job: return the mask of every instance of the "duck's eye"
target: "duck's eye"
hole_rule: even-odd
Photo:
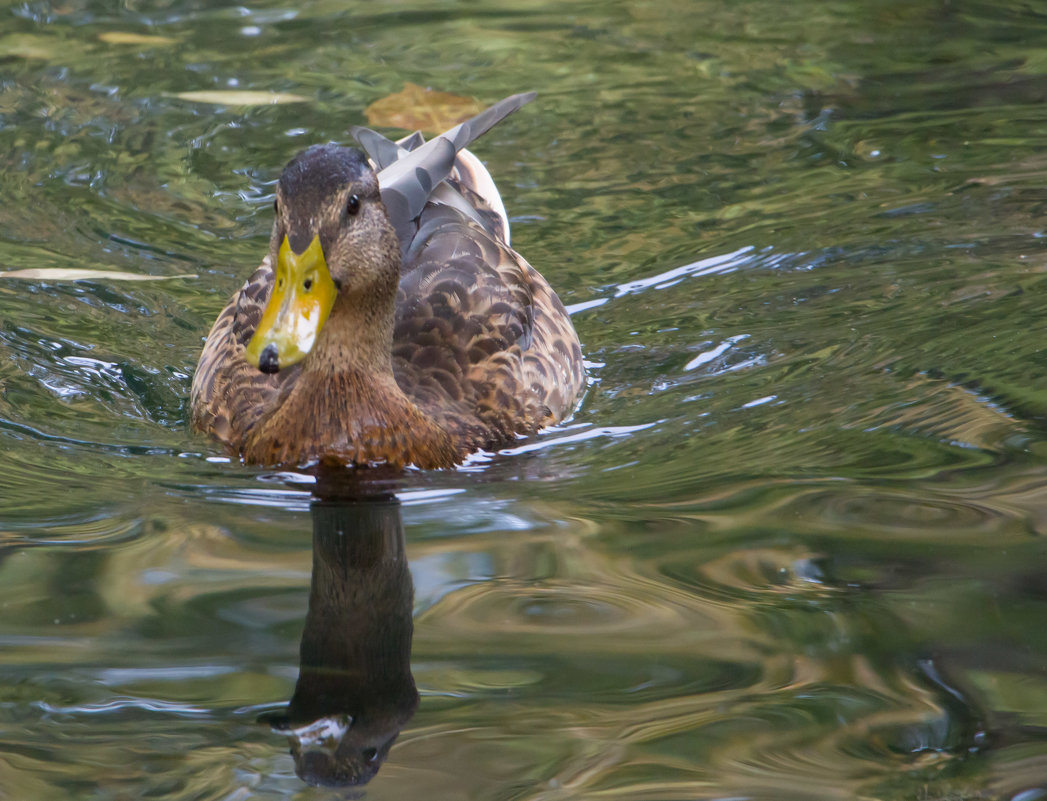
[[[273,207],[274,213],[278,215],[279,213],[279,204],[278,200],[274,199]]]
[[[356,215],[360,208],[360,200],[357,194],[352,194],[348,197],[346,210],[349,215]]]
[[[372,747],[366,749],[361,753],[366,762],[370,762],[374,760],[377,756],[377,749]]]

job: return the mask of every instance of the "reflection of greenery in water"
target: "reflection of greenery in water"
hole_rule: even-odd
[[[206,460],[211,447],[184,431],[189,377],[212,317],[265,248],[272,179],[293,152],[309,142],[340,139],[368,105],[410,81],[487,100],[535,87],[541,98],[478,144],[515,217],[514,242],[572,304],[596,381],[571,425],[473,471],[407,477],[405,523],[416,592],[414,671],[423,700],[368,796],[459,798],[999,798],[1044,786],[1043,669],[1044,398],[1041,347],[1044,23],[1023,4],[676,2],[462,4],[416,3],[227,7],[176,0],[116,9],[93,2],[5,4],[0,32],[0,268],[89,267],[162,275],[200,273],[199,281],[135,284],[0,282],[0,643],[0,787],[13,797],[282,798],[302,791],[282,743],[254,719],[292,694],[311,565],[307,496],[276,478]],[[249,108],[188,103],[177,92],[236,89],[301,93],[311,102]],[[172,40],[114,43],[100,36],[124,31]]]

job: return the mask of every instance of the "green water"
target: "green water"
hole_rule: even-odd
[[[685,799],[1047,799],[1047,361],[1041,344],[1047,321],[1047,15],[1037,3],[673,1],[273,2],[244,7],[188,0],[0,2],[0,269],[85,267],[184,278],[160,283],[0,281],[0,799],[336,799],[347,793],[303,784],[277,721],[296,692],[303,636],[314,663],[375,631],[388,666],[399,665],[413,613],[412,673],[420,700],[414,716],[409,675],[382,689],[357,676],[375,731],[403,730],[364,792],[367,798],[673,801]],[[540,98],[477,143],[513,218],[513,242],[572,306],[593,382],[570,423],[456,472],[408,474],[398,491],[401,504],[311,506],[307,482],[231,464],[187,429],[189,385],[203,337],[228,296],[261,259],[269,236],[272,182],[295,151],[364,122],[364,108],[410,81],[489,102],[531,88]],[[318,544],[339,527],[385,543],[386,557],[347,568],[354,601],[329,611],[339,560]],[[180,100],[179,92],[236,89],[298,93],[308,102],[250,108]],[[118,45],[99,37],[117,31],[170,40]]]

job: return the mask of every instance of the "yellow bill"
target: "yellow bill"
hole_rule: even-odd
[[[263,372],[272,373],[301,361],[313,348],[318,334],[328,316],[337,296],[337,290],[329,272],[318,235],[301,254],[294,253],[286,235],[279,249],[273,290],[258,327],[245,352],[245,359]]]

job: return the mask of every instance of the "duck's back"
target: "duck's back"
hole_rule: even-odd
[[[472,448],[494,446],[563,419],[570,411],[584,381],[580,344],[565,308],[544,278],[504,241],[508,239],[508,222],[494,186],[482,165],[467,151],[460,152],[447,187],[454,194],[431,200],[405,233],[401,283],[397,297],[393,355],[396,380],[407,396],[461,440],[467,440]],[[464,209],[460,200],[465,200],[472,210]]]

